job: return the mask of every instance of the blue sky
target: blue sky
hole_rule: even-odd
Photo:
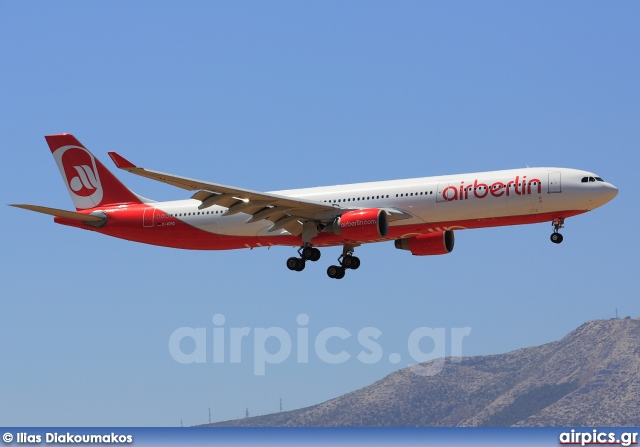
[[[560,247],[549,242],[550,224],[457,232],[454,253],[437,257],[413,257],[389,243],[358,248],[363,267],[338,281],[328,279],[325,270],[341,250],[325,249],[321,260],[301,273],[290,272],[283,263],[295,252],[289,248],[219,252],[192,252],[141,245],[56,225],[47,217],[3,206],[0,350],[0,420],[3,425],[106,425],[161,426],[192,425],[207,422],[209,406],[214,421],[278,411],[280,397],[286,410],[315,404],[365,386],[412,362],[407,347],[409,333],[421,327],[444,328],[448,355],[453,328],[472,328],[462,345],[464,355],[493,354],[556,340],[587,320],[622,315],[640,316],[636,183],[640,134],[640,35],[638,2],[156,2],[1,2],[0,7],[0,147],[3,153],[1,203],[31,203],[73,209],[43,135],[70,131],[111,168],[106,152],[113,150],[149,168],[256,190],[270,190],[534,166],[562,166],[593,171],[619,187],[620,195],[604,207],[568,220]],[[327,364],[311,351],[308,364],[296,362],[295,352],[281,364],[267,365],[264,376],[255,376],[252,343],[244,345],[241,363],[212,363],[213,315],[225,315],[224,329],[250,327],[250,343],[257,328],[279,327],[296,339],[298,314],[308,315],[310,340],[327,327],[342,327],[353,335],[346,340],[332,339],[331,352],[347,351],[352,357],[342,364]],[[178,364],[169,353],[170,334],[182,327],[205,328],[209,361],[199,364]],[[118,171],[117,176],[139,194],[158,200],[188,198],[187,192]],[[359,362],[357,333],[368,326],[379,329],[383,359],[371,365]],[[400,354],[400,364],[388,361],[390,353]],[[424,339],[424,353],[434,348]]]

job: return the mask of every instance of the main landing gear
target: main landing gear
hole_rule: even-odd
[[[346,269],[350,269],[354,270],[360,267],[360,259],[353,255],[354,247],[350,245],[345,245],[343,248],[343,253],[338,259],[340,266],[332,265],[327,269],[327,273],[330,278],[338,279],[342,279],[345,275]]]
[[[552,222],[552,226],[554,227],[554,231],[550,238],[551,241],[556,244],[560,244],[563,240],[563,236],[559,233],[559,229],[564,228],[564,218],[555,218]]]
[[[321,256],[320,250],[309,245],[304,245],[298,249],[299,257],[291,257],[287,260],[286,264],[289,269],[295,271],[300,271],[304,270],[307,259],[309,261],[315,262],[319,260]]]
[[[342,254],[338,259],[339,265],[332,265],[327,269],[327,273],[330,278],[339,279],[343,278],[347,269],[356,270],[360,265],[360,259],[353,255],[354,249],[354,245],[344,245]],[[289,269],[293,271],[303,271],[306,265],[306,261],[310,261],[314,262],[320,260],[321,252],[316,248],[311,246],[311,244],[306,244],[298,249],[299,257],[291,257],[287,260],[286,264]]]

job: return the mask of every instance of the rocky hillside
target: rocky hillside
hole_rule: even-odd
[[[586,322],[559,341],[499,355],[471,357],[454,362],[447,358],[443,371],[433,376],[427,376],[409,368],[402,369],[369,386],[315,406],[287,412],[217,423],[211,426],[634,426],[640,425],[640,320],[627,319]],[[419,366],[428,368],[432,361]]]

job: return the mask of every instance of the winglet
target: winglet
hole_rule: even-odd
[[[108,154],[111,158],[117,168],[125,170],[135,169],[137,166],[132,163],[131,162],[115,152],[108,152]]]

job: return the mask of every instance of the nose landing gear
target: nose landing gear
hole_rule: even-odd
[[[554,227],[554,231],[550,238],[551,241],[556,244],[560,244],[563,240],[563,236],[559,233],[559,229],[564,228],[564,218],[555,218],[552,222],[552,226]]]

